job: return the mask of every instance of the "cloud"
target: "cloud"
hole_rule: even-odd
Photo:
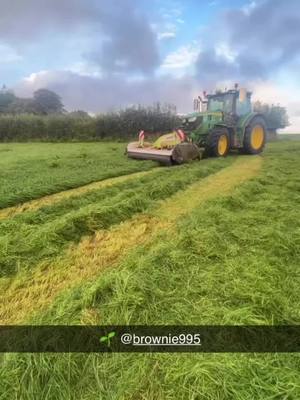
[[[182,10],[182,5],[177,3],[173,1],[173,2],[168,3],[167,1],[165,5],[166,6],[169,4],[169,7],[165,7],[159,9],[159,13],[158,13],[156,22],[151,24],[157,33],[157,35],[159,40],[172,39],[176,38],[181,30],[182,26],[185,22],[182,18],[183,8]]]
[[[0,24],[0,40],[25,51],[26,47],[43,43],[47,44],[51,40],[51,36],[62,35],[61,46],[53,56],[58,58],[67,42],[79,38],[85,37],[88,48],[82,54],[88,61],[98,65],[101,70],[108,72],[132,72],[151,73],[159,64],[159,55],[157,37],[153,31],[147,17],[142,11],[141,2],[134,0],[99,0],[72,0],[71,5],[69,0],[28,0],[24,1],[16,0],[1,3]]]
[[[253,92],[253,99],[254,101],[258,100],[265,103],[270,104],[279,104],[283,105],[287,108],[288,112],[290,125],[284,129],[279,132],[285,133],[300,133],[300,102],[297,90],[292,90],[290,87],[286,86],[282,83],[275,83],[271,80],[264,81],[260,80],[251,83],[251,89]]]
[[[174,38],[176,37],[176,32],[170,31],[168,32],[162,32],[158,33],[158,39],[160,40]]]
[[[239,9],[232,9],[220,15],[214,27],[210,27],[211,32],[215,31],[212,37],[212,45],[207,47],[199,56],[196,65],[198,78],[208,82],[221,79],[238,79],[243,81],[261,78],[266,79],[284,67],[288,65],[300,56],[300,9],[298,0],[289,0],[285,2],[278,0],[265,0],[258,3],[252,2],[246,7]],[[217,43],[221,41],[226,47],[228,52],[235,56],[230,59],[223,53],[218,52]]]
[[[199,88],[212,89],[224,82],[227,87],[234,82],[251,86],[263,95],[257,82],[268,81],[282,71],[294,71],[293,76],[299,75],[299,69],[295,68],[300,58],[300,10],[298,0],[258,0],[240,8],[224,9],[207,28],[200,45],[198,40],[184,44],[183,13],[184,3],[164,2],[165,9],[154,11],[145,0],[72,0],[72,8],[69,0],[12,0],[2,4],[0,19],[0,40],[7,48],[6,55],[8,60],[24,55],[27,46],[39,45],[38,49],[56,48],[58,53],[48,54],[58,61],[69,45],[73,52],[71,60],[61,64],[50,61],[59,70],[51,70],[48,64],[37,63],[42,71],[30,75],[16,85],[16,92],[24,96],[32,94],[33,90],[44,86],[56,91],[61,95],[68,109],[82,108],[92,112],[104,111],[138,103],[151,104],[155,101],[176,103],[179,111],[191,111],[192,100]],[[284,94],[278,100],[288,106],[294,119],[298,118],[298,99],[291,100]],[[52,37],[61,41],[61,46],[53,46]],[[278,91],[270,96],[270,101],[278,97]],[[169,54],[163,53],[169,45]],[[40,60],[44,56],[36,51]],[[160,59],[160,49],[165,56]],[[272,92],[264,87],[265,93]]]
[[[166,56],[161,66],[161,69],[166,72],[166,71],[173,74],[181,74],[181,75],[186,73],[186,69],[194,65],[198,55],[199,51],[199,46],[197,43],[193,43],[185,46],[181,46],[177,49]]]
[[[22,60],[22,56],[17,53],[14,49],[9,46],[4,44],[0,44],[0,56],[1,64],[3,64],[14,63]]]
[[[115,71],[119,72],[125,71],[149,73],[155,69],[159,64],[159,54],[155,35],[146,16],[135,7],[133,2],[129,0],[124,0],[121,2],[117,1],[108,3],[109,7],[104,9],[100,18],[101,31],[104,35],[103,43],[94,51],[89,54],[88,58],[100,65],[104,71]]]
[[[84,109],[90,112],[97,113],[126,107],[135,104],[151,105],[156,102],[176,104],[179,112],[186,112],[191,111],[192,107],[192,102],[197,93],[197,83],[190,77],[174,78],[170,76],[152,77],[132,81],[124,80],[120,75],[113,75],[109,81],[106,77],[85,76],[69,71],[39,71],[41,72],[32,74],[15,86],[15,91],[17,95],[24,97],[28,97],[32,95],[33,91],[43,87],[53,90],[60,94],[67,109],[69,110],[80,109]]]
[[[24,1],[16,0],[11,0],[8,2],[1,2],[0,27],[0,38],[11,43],[23,43],[33,39],[39,40],[39,35],[47,35],[48,31],[56,32],[58,29],[65,32],[73,26],[73,30],[78,29],[81,23],[85,23],[95,19],[95,1],[86,2],[79,0],[73,0],[71,8],[69,0],[53,0],[49,1],[41,0],[28,0]]]

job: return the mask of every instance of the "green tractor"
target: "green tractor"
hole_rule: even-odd
[[[252,111],[251,98],[251,93],[245,89],[239,89],[236,84],[234,89],[223,91],[218,91],[214,94],[209,94],[194,100],[194,112],[181,117],[182,125],[179,129],[165,135],[160,136],[154,143],[145,142],[145,132],[141,131],[139,135],[139,141],[131,143],[127,146],[127,155],[132,158],[156,160],[168,164],[180,164],[195,159],[199,159],[203,156],[225,157],[231,149],[237,149],[247,154],[259,154],[263,149],[265,144],[267,128],[265,119],[263,115]]]

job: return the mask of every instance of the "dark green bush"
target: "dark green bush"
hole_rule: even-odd
[[[0,142],[17,141],[29,141],[33,140],[44,141],[84,141],[110,139],[125,140],[136,136],[141,129],[151,132],[165,132],[174,129],[178,124],[178,117],[170,112],[163,112],[159,110],[151,108],[130,108],[125,110],[99,115],[95,117],[75,115],[71,114],[55,115],[46,115],[48,116],[23,114],[19,115],[10,115],[8,114],[0,116]]]

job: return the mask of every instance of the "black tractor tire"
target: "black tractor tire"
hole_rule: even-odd
[[[243,152],[247,154],[258,154],[262,152],[264,148],[266,140],[266,131],[267,133],[266,123],[263,117],[259,116],[255,116],[250,122],[246,128],[244,136],[243,145]]]
[[[226,157],[230,149],[230,137],[227,129],[223,128],[216,128],[214,129],[213,129],[209,136],[207,145],[206,152],[208,156],[217,157]]]

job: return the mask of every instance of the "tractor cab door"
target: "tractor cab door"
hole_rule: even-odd
[[[248,114],[252,112],[251,99],[251,92],[247,92],[247,90],[243,88],[241,88],[238,93],[238,95],[236,101],[236,113],[238,116],[242,116]]]

